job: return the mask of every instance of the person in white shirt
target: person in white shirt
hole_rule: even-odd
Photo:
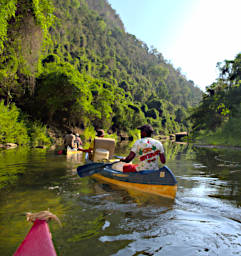
[[[154,131],[151,125],[147,124],[138,128],[141,132],[141,139],[137,140],[134,144],[128,156],[120,160],[127,163],[128,163],[134,159],[135,157],[139,157],[139,162],[137,167],[136,168],[137,171],[146,170],[158,170],[159,168],[158,162],[159,160],[157,159],[160,159],[161,163],[165,164],[166,161],[163,146],[161,142],[150,137]]]

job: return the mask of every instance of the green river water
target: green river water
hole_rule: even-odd
[[[143,194],[130,194],[126,191],[98,183],[89,177],[79,178],[76,173],[76,167],[83,164],[82,157],[73,156],[69,158],[63,155],[57,155],[55,151],[49,151],[41,149],[30,150],[26,148],[22,148],[0,151],[0,256],[14,255],[13,254],[31,227],[31,223],[26,222],[25,213],[47,210],[58,216],[62,224],[62,228],[52,220],[49,224],[56,250],[58,255],[85,256],[95,255],[100,256],[130,256],[145,255],[192,256],[201,255],[218,256],[241,255],[241,151],[233,149],[223,149],[199,147],[188,144],[164,143],[167,160],[167,165],[174,173],[178,182],[177,198],[173,201]],[[131,145],[122,144],[117,147],[116,154],[126,156]]]

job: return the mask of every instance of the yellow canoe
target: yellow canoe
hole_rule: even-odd
[[[99,171],[94,173],[91,177],[102,182],[111,184],[116,185],[125,189],[129,190],[129,189],[147,193],[164,197],[166,198],[175,199],[177,190],[177,182],[175,176],[167,166],[162,167],[158,170],[152,170],[136,172],[124,173],[119,171],[113,170],[109,165]]]

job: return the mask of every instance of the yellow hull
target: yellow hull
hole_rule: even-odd
[[[65,154],[70,155],[77,154],[81,154],[84,152],[80,151],[75,150],[77,151],[73,150],[67,150],[67,153]]]
[[[98,180],[102,181],[122,187],[126,189],[129,189],[147,193],[164,197],[166,198],[175,199],[176,194],[177,190],[177,184],[175,185],[159,185],[143,184],[127,182],[116,180],[111,178],[105,177],[98,173],[94,174],[93,173],[92,177]]]

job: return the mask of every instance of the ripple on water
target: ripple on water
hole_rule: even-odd
[[[103,243],[121,241],[127,241],[129,244],[112,255],[180,255],[191,256],[196,255],[211,255],[218,256],[237,255],[240,251],[240,226],[235,225],[232,221],[228,220],[223,217],[208,214],[190,213],[185,211],[175,210],[175,215],[167,213],[165,217],[158,215],[149,221],[149,229],[147,229],[147,220],[143,223],[132,220],[135,223],[126,223],[126,232],[129,230],[128,234],[121,234],[114,236],[102,236],[98,239]],[[133,229],[134,226],[138,227],[138,231]]]
[[[232,219],[234,216],[240,219],[240,210],[218,200],[199,198],[188,198],[176,199],[172,209],[168,210],[164,207],[137,207],[133,204],[130,204],[126,207],[120,204],[106,201],[101,207],[111,208],[117,211],[128,211],[131,217],[123,219],[118,224],[123,233],[116,235],[104,235],[99,237],[99,241],[103,243],[108,243],[125,241],[125,246],[112,255],[120,256],[137,255],[186,255],[184,256],[202,255],[223,256],[240,255],[241,237],[241,224]]]

